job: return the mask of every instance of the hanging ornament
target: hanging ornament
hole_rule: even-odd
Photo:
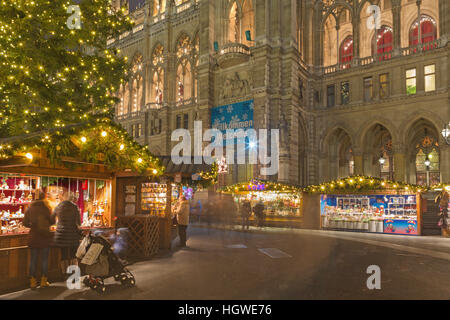
[[[47,179],[47,188],[46,197],[49,198],[50,198],[50,180],[48,176]]]
[[[14,177],[14,193],[11,200],[11,203],[14,203],[16,199],[16,177]]]
[[[79,182],[77,178],[76,185],[76,190],[75,197],[77,203],[78,201],[80,196],[79,191]]]
[[[56,178],[56,200],[59,200],[59,191],[58,180],[60,179]]]

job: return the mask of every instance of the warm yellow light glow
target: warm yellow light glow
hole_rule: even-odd
[[[138,158],[137,162],[140,163],[144,162],[143,161],[142,158]]]
[[[107,135],[107,132],[105,131],[103,131],[101,135],[104,137],[108,136]]]
[[[124,144],[121,144],[120,146],[120,150],[123,150],[124,148]]]
[[[33,158],[33,155],[30,153],[26,153],[25,157],[30,160],[34,159]]]
[[[153,174],[157,174],[157,170],[155,169],[153,169]]]
[[[83,143],[86,143],[87,139],[86,137],[82,137],[81,140]]]

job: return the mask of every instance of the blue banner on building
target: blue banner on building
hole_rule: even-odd
[[[226,130],[231,129],[238,130],[236,129],[241,129],[245,131],[253,128],[254,122],[253,117],[254,107],[254,103],[253,99],[248,101],[242,102],[216,107],[211,110],[211,120],[212,128],[219,129],[223,134],[225,139]]]
[[[245,131],[249,129],[253,129],[254,122],[253,118],[254,106],[254,100],[247,101],[216,107],[211,110],[211,120],[212,128],[218,129],[222,132],[224,139],[224,145],[228,144],[227,143],[226,130],[236,130],[241,129]],[[235,143],[238,141],[234,138],[233,141]],[[245,142],[248,142],[247,137]]]

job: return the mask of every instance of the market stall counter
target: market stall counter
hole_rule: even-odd
[[[171,214],[172,196],[172,185],[163,179],[156,180],[148,177],[136,175],[131,173],[122,173],[117,180],[117,193],[116,228],[128,228],[130,237],[129,250],[132,256],[140,258],[148,258],[156,254],[159,249],[170,249],[172,240],[172,218]]]
[[[245,200],[249,201],[253,209],[257,203],[261,201],[264,205],[264,225],[275,227],[293,227],[297,228],[302,227],[301,203],[302,201],[300,189],[293,186],[268,181],[256,180],[255,180],[226,187],[221,190],[223,193],[232,195],[238,212],[238,219],[235,223],[240,223],[241,217],[242,205]],[[251,224],[255,225],[256,223],[254,214],[249,219]]]
[[[317,186],[308,187],[304,197],[314,197],[315,201],[320,201],[320,205],[314,206],[315,210],[309,210],[307,214],[320,216],[318,228],[331,230],[354,231],[376,233],[410,235],[421,235],[421,210],[422,198],[420,186],[407,185],[397,182],[385,181],[370,177],[356,176],[334,181]]]
[[[102,170],[95,166],[86,167],[75,170],[37,166],[0,167],[0,220],[1,224],[0,237],[0,292],[17,289],[22,289],[29,285],[29,269],[30,255],[28,247],[28,237],[29,229],[23,226],[24,213],[36,197],[37,191],[42,190],[46,193],[46,201],[52,211],[62,200],[63,195],[69,196],[79,209],[83,230],[94,230],[111,231],[111,218],[113,178],[111,174]],[[49,281],[62,280],[62,273],[60,267],[60,248],[51,247],[49,257]],[[56,226],[51,226],[51,231],[55,232]]]

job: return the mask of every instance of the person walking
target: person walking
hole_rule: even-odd
[[[55,223],[54,217],[51,214],[51,210],[46,201],[45,200],[45,192],[39,191],[37,195],[36,200],[32,202],[30,206],[26,211],[24,215],[24,226],[30,228],[28,243],[30,250],[30,264],[29,268],[30,282],[30,289],[36,289],[38,285],[37,280],[37,261],[39,254],[41,261],[41,277],[40,286],[41,288],[49,286],[48,279],[48,258],[53,236],[49,227]]]
[[[248,231],[249,229],[249,219],[251,215],[252,211],[251,205],[250,201],[246,200],[244,200],[242,204],[241,210],[242,224],[242,228],[244,231],[245,227]]]
[[[178,233],[180,241],[179,246],[182,247],[186,247],[187,235],[187,228],[189,224],[189,219],[190,209],[189,202],[183,194],[180,198],[180,202],[177,208]]]
[[[448,214],[449,194],[447,190],[443,189],[439,195],[435,198],[435,202],[439,203],[440,210],[439,214],[438,214],[440,218],[439,220],[439,224],[441,227],[443,236],[447,236],[448,232],[448,222],[447,224]]]
[[[66,275],[67,269],[69,265],[76,265],[77,261],[75,255],[80,242],[81,236],[80,224],[81,226],[81,216],[78,207],[72,202],[73,198],[67,192],[63,196],[64,201],[61,202],[54,210],[53,216],[57,218],[57,226],[54,239],[55,245],[61,249],[61,260],[60,264],[63,275]]]
[[[260,200],[255,206],[253,210],[254,210],[255,216],[257,219],[257,223],[258,227],[262,228],[264,225],[264,205],[262,201]]]

